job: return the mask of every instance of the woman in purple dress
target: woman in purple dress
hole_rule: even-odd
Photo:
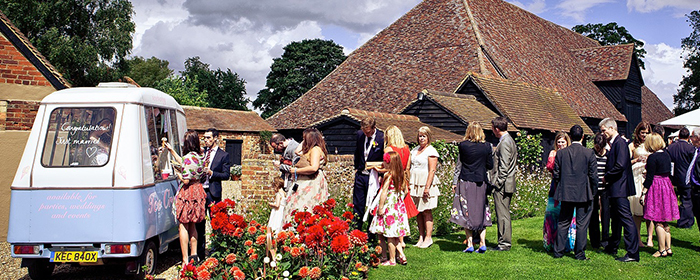
[[[648,152],[651,153],[646,160],[646,174],[641,194],[640,201],[644,208],[644,218],[650,221],[653,221],[655,226],[659,245],[659,250],[652,255],[655,257],[664,257],[672,255],[671,246],[671,237],[668,222],[676,220],[679,218],[678,202],[669,177],[671,170],[671,159],[669,154],[663,150],[665,145],[663,138],[659,135],[654,133],[646,137],[644,145]]]

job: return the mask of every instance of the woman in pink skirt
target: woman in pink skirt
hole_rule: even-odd
[[[659,250],[652,255],[655,257],[664,257],[672,255],[671,246],[671,237],[668,222],[679,219],[679,213],[676,195],[669,177],[671,170],[671,159],[668,153],[663,150],[665,144],[661,136],[655,133],[646,137],[644,145],[647,151],[651,153],[647,158],[646,169],[646,177],[643,186],[640,202],[644,207],[644,218],[655,223],[659,246]]]

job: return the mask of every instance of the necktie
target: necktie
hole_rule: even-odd
[[[370,146],[371,142],[371,138],[368,137],[365,145],[365,149],[368,150]]]
[[[211,148],[207,149],[204,161],[204,167],[207,168],[209,167],[210,160]],[[206,181],[208,178],[208,174],[205,174],[204,176]]]
[[[693,158],[688,168],[685,180],[686,185],[688,185],[690,182],[691,176],[693,172],[694,167],[697,157],[698,153],[698,149],[696,148]]]

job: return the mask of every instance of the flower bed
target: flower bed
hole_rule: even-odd
[[[331,199],[313,208],[311,212],[303,211],[295,212],[293,221],[285,225],[281,233],[267,235],[267,227],[253,220],[247,221],[244,217],[234,213],[235,202],[228,199],[212,206],[211,211],[212,215],[211,256],[198,266],[192,263],[185,266],[181,273],[181,279],[365,279],[369,266],[376,266],[379,262],[380,249],[369,249],[367,242],[367,234],[358,230],[351,230],[349,225],[354,215],[346,209],[340,217],[332,215],[337,203]],[[269,255],[269,247],[277,250],[274,255]]]

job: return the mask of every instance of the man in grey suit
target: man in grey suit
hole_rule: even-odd
[[[586,260],[585,249],[587,242],[587,234],[591,216],[593,195],[597,190],[598,183],[597,170],[597,161],[593,150],[584,147],[581,143],[583,136],[583,128],[575,124],[570,130],[569,135],[572,141],[570,146],[557,152],[554,163],[553,177],[556,187],[553,198],[561,203],[561,207],[557,231],[557,237],[554,246],[554,258],[562,258],[568,241],[568,233],[575,209],[576,217],[577,231],[574,250],[576,260]]]
[[[499,138],[499,142],[494,151],[494,167],[490,173],[490,181],[494,189],[494,202],[497,219],[498,233],[498,246],[493,250],[504,251],[510,250],[512,234],[510,211],[510,201],[516,189],[515,174],[518,151],[514,139],[507,133],[507,127],[508,123],[506,117],[497,117],[492,120],[492,130],[495,136]]]
[[[280,162],[273,162],[274,166],[280,170],[282,174],[282,178],[285,179],[284,191],[288,194],[293,184],[295,179],[292,175],[290,171],[291,169],[298,160],[299,156],[294,152],[300,144],[292,138],[285,138],[282,134],[276,133],[271,136],[270,143],[271,147],[274,149],[275,153],[281,153],[282,155]]]

